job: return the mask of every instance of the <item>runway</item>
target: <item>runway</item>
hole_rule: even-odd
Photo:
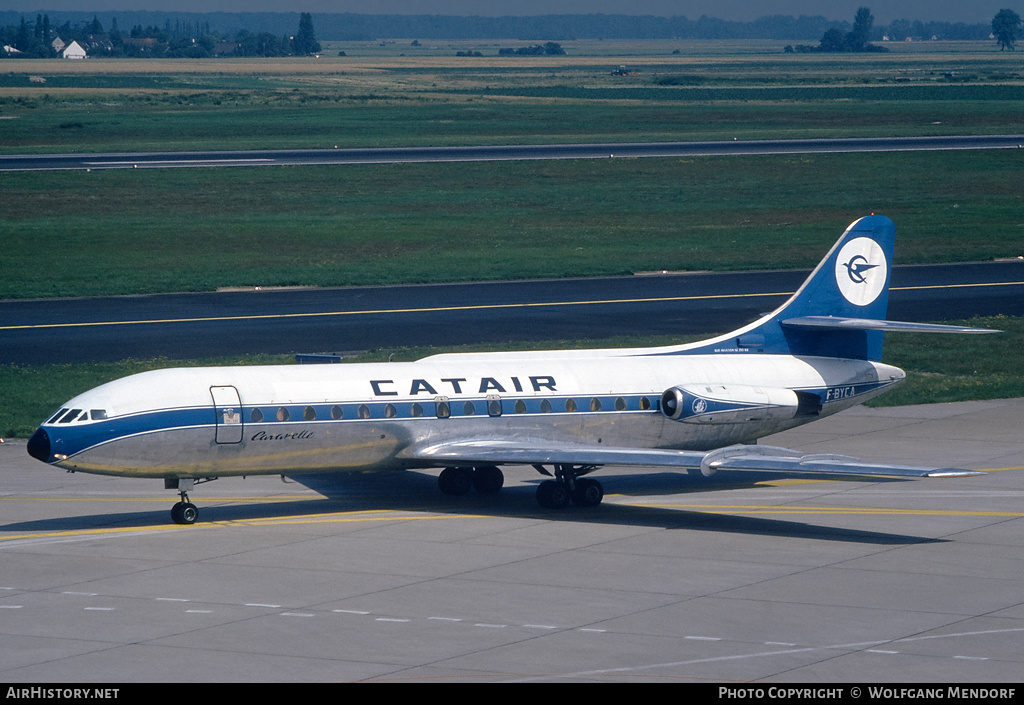
[[[605,503],[592,510],[541,512],[532,498],[539,476],[530,469],[508,470],[506,488],[496,497],[443,498],[429,473],[355,476],[309,487],[265,477],[202,484],[192,496],[202,509],[202,522],[188,528],[169,524],[168,511],[175,496],[156,482],[64,474],[29,458],[21,441],[0,445],[0,680],[10,683],[109,683],[188,682],[437,682],[942,683],[1018,683],[1024,664],[1021,582],[1024,577],[1024,399],[877,409],[858,408],[763,441],[813,452],[855,453],[863,458],[994,470],[984,477],[913,481],[799,481],[723,472],[709,480],[666,472],[604,468]]]
[[[0,302],[0,361],[18,364],[69,363],[162,357],[184,359],[255,353],[314,353],[358,351],[377,348],[606,338],[621,335],[712,335],[734,329],[777,307],[802,283],[808,271],[658,274],[646,276],[416,286],[244,291],[213,293]],[[893,320],[931,321],[1000,314],[1024,316],[1024,259],[1002,262],[894,267],[889,313]]]
[[[695,142],[466,146],[460,147],[364,148],[179,152],[109,153],[0,155],[0,171],[22,171],[255,166],[276,166],[531,160],[633,158],[825,153],[920,151],[980,149],[1017,149],[1024,146],[1024,135],[969,136],[774,140],[746,140]]]

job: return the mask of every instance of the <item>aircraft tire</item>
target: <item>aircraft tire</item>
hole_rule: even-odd
[[[474,474],[472,468],[464,467],[447,467],[443,469],[438,478],[438,485],[441,492],[447,495],[457,496],[466,494],[473,486],[474,478]]]
[[[538,504],[543,507],[549,509],[562,509],[568,506],[571,500],[571,494],[568,485],[563,482],[552,480],[545,480],[538,486],[536,495]]]
[[[474,469],[473,476],[473,488],[481,494],[495,494],[499,492],[503,485],[504,475],[497,466],[481,466]]]
[[[593,507],[599,505],[603,499],[604,493],[602,484],[596,480],[583,478],[576,480],[576,485],[572,493],[572,500],[575,505],[579,507]]]
[[[193,503],[179,502],[172,506],[171,515],[172,519],[176,524],[189,525],[194,524],[198,517],[198,509]]]

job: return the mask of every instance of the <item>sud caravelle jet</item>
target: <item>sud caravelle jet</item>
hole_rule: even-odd
[[[167,369],[141,373],[99,386],[72,399],[40,426],[28,442],[28,453],[39,460],[75,472],[165,479],[165,487],[180,492],[171,514],[176,523],[193,524],[199,512],[186,495],[196,483],[220,477],[266,474],[295,475],[440,467],[439,486],[447,494],[498,492],[504,482],[500,465],[528,465],[553,478],[539,483],[537,498],[543,507],[594,506],[604,498],[601,483],[585,476],[604,465],[656,466],[698,470],[707,476],[720,469],[835,475],[954,476],[977,474],[972,471],[866,463],[848,456],[806,455],[786,449],[756,445],[755,440],[835,413],[876,396],[905,379],[903,370],[880,362],[884,331],[984,333],[984,329],[885,321],[895,229],[890,219],[874,215],[854,221],[796,293],[777,310],[733,332],[701,342],[649,348],[434,355],[414,362]]]

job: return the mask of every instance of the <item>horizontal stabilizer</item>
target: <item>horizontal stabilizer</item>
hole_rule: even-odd
[[[891,332],[953,333],[964,334],[982,334],[1003,332],[995,329],[895,321],[875,319],[855,318],[828,316],[805,316],[786,319],[780,322],[783,327],[814,329],[849,330],[873,330]]]
[[[427,444],[410,448],[402,453],[402,457],[430,462],[438,465],[519,464],[541,465],[545,464],[647,466],[699,469],[708,476],[721,469],[759,471],[802,474],[891,476],[898,477],[963,477],[985,474],[981,472],[952,468],[924,467],[870,463],[848,456],[813,454],[807,455],[788,449],[770,446],[747,445],[731,446],[707,452],[665,449],[619,448],[588,445],[556,444],[540,441],[465,440]]]

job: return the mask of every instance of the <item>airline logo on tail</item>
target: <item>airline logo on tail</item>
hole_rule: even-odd
[[[860,237],[850,241],[841,249],[836,260],[835,277],[840,292],[849,303],[859,306],[866,306],[875,301],[885,286],[888,270],[886,259],[883,250],[872,238]]]

